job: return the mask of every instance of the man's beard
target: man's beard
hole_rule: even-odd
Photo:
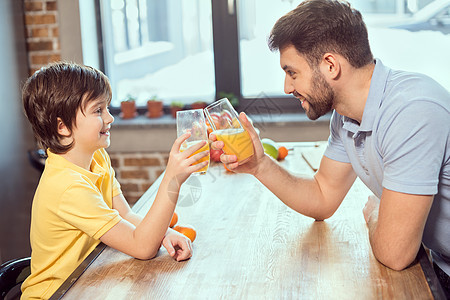
[[[309,103],[309,109],[305,112],[310,120],[315,120],[324,115],[332,110],[335,97],[334,91],[330,85],[326,81],[323,75],[316,69],[313,71],[313,75],[311,79],[312,89],[315,93],[315,95],[303,98]]]

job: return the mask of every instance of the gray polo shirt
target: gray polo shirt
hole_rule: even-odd
[[[325,154],[328,158],[342,162],[350,163],[358,176],[377,197],[381,198],[383,188],[408,194],[427,195],[435,195],[423,235],[423,243],[433,251],[433,259],[446,273],[450,274],[450,105],[450,93],[432,79],[422,74],[393,70],[385,66],[377,59],[361,123],[333,112],[330,124],[330,136]]]

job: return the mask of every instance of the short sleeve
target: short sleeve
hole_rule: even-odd
[[[324,156],[337,161],[346,163],[350,163],[349,159],[342,140],[341,135],[343,124],[342,116],[337,113],[334,110],[330,122],[330,135],[328,139],[328,143]]]
[[[390,121],[381,122],[385,128],[382,130],[386,133],[380,136],[379,144],[384,166],[383,187],[394,191],[413,194],[433,195],[437,193],[439,177],[444,159],[446,146],[449,138],[450,126],[449,112],[436,103],[424,101],[413,101],[398,111],[396,116]]]
[[[120,183],[118,181],[114,175],[113,180],[113,198],[118,195],[122,194]]]
[[[116,180],[115,172],[114,168],[112,166],[110,157],[106,150],[104,148],[100,149],[95,153],[94,157],[104,169],[105,168],[109,170],[110,177],[112,178],[112,197],[122,194],[121,187],[121,186],[117,179]]]
[[[76,228],[77,228],[93,238],[98,239],[122,219],[117,210],[110,208],[105,202],[100,192],[86,182],[80,181],[73,184],[65,191],[62,197],[58,211],[58,215],[66,222]]]

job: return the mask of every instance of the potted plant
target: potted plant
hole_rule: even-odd
[[[133,118],[137,116],[137,113],[135,99],[133,96],[129,95],[128,95],[126,99],[122,100],[120,105],[121,111],[122,112],[118,115],[123,119],[129,119]]]
[[[150,118],[158,118],[162,116],[163,114],[163,102],[160,100],[155,96],[154,96],[148,100],[147,103],[147,111],[146,116]]]
[[[176,112],[182,110],[184,106],[185,105],[181,102],[173,101],[170,106],[171,112],[173,118],[176,118]]]
[[[202,101],[197,101],[193,103],[192,102],[191,107],[193,109],[204,109],[207,105],[207,103]]]

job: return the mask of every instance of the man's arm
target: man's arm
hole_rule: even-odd
[[[267,156],[262,160],[262,165],[259,171],[255,176],[262,183],[278,197],[281,201],[294,210],[302,214],[313,218],[317,220],[323,220],[332,216],[339,206],[350,188],[356,179],[356,175],[352,169],[351,164],[335,161],[324,156],[321,161],[320,168],[314,176],[294,176]]]
[[[241,113],[239,117],[243,126],[250,135],[254,149],[254,155],[249,161],[241,165],[237,164],[235,155],[226,155],[222,154],[221,161],[227,164],[227,167],[235,172],[252,174],[288,206],[298,212],[307,216],[320,220],[330,217],[337,209],[355,180],[356,176],[350,163],[344,163],[323,157],[318,172],[313,176],[295,176],[291,174],[283,168],[275,161],[265,154],[259,137],[251,123],[245,114]],[[217,149],[223,147],[223,142],[215,141],[212,146]],[[209,136],[213,141],[217,139],[213,133]]]
[[[420,246],[425,225],[433,200],[433,195],[416,195],[401,193],[386,189],[383,190],[380,202],[374,195],[370,197],[363,211],[368,226],[370,243],[374,254],[377,259],[386,266],[395,270],[401,270],[407,267],[414,261]]]

